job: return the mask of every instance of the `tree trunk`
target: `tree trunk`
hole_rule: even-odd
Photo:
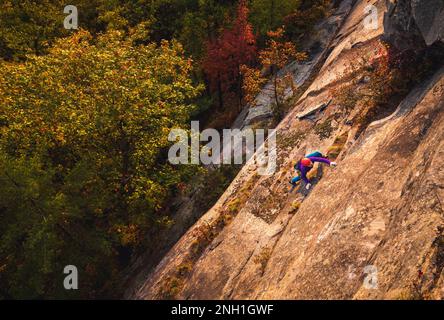
[[[239,112],[240,112],[242,108],[243,92],[242,86],[243,80],[243,78],[240,71],[240,66],[238,66],[238,88],[239,106]]]
[[[281,108],[281,104],[279,99],[278,88],[278,79],[277,72],[274,72],[274,70],[273,71],[274,94],[276,105],[279,111]],[[272,68],[274,69],[274,67]]]
[[[219,105],[219,109],[222,110],[223,108],[223,97],[222,84],[220,78],[220,74],[218,74],[218,83],[217,85]]]
[[[270,26],[273,30],[274,27],[275,15],[275,0],[273,0],[271,1],[270,18]]]
[[[127,199],[128,193],[127,186],[130,179],[130,172],[131,150],[131,145],[124,131],[124,125],[122,121],[120,121],[119,124],[120,139],[118,149],[119,147],[122,157],[122,165],[120,175],[120,184],[119,189],[120,203],[123,213],[127,213],[128,209],[127,203]]]

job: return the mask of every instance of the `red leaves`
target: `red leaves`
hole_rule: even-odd
[[[248,8],[245,0],[241,0],[237,10],[237,16],[231,28],[223,30],[220,36],[215,40],[211,40],[207,42],[207,53],[204,59],[203,64],[204,71],[208,77],[213,91],[218,85],[223,92],[228,91],[233,84],[237,84],[240,79],[240,65],[251,65],[255,60],[257,55],[256,40],[251,25],[248,21]]]

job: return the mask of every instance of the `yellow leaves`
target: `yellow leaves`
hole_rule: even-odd
[[[64,132],[58,132],[55,137],[56,141],[61,145],[65,144],[66,142],[65,137],[63,133]]]
[[[280,28],[275,31],[269,31],[267,35],[271,38],[267,42],[267,47],[259,53],[259,59],[262,65],[267,68],[273,66],[280,68],[282,68],[287,64],[293,59],[299,61],[301,61],[307,58],[306,53],[299,52],[296,48],[295,44],[290,41],[284,41],[284,34],[285,30],[282,28]]]
[[[251,68],[243,64],[240,69],[241,73],[243,76],[243,82],[244,98],[247,103],[252,103],[266,81],[266,78],[262,77],[260,70]]]
[[[271,70],[272,80],[276,110],[275,114],[277,118],[282,116],[283,101],[285,98],[285,90],[290,87],[294,96],[297,92],[297,88],[292,76],[288,74],[283,77],[278,76],[278,70],[284,67],[293,60],[301,61],[307,58],[306,53],[297,51],[295,44],[289,41],[285,41],[284,36],[285,31],[282,27],[276,30],[267,32],[270,39],[268,39],[266,48],[259,53],[259,60],[263,68]],[[257,69],[252,69],[242,66],[241,71],[243,75],[243,89],[245,93],[245,99],[247,103],[252,103],[266,80],[261,74],[261,71]]]
[[[274,31],[271,30],[267,32],[267,36],[272,39],[276,38],[277,39],[281,39],[284,35],[285,30],[283,29],[285,28],[281,27]]]
[[[123,246],[133,245],[137,244],[140,240],[139,229],[135,224],[131,224],[127,225],[118,225],[115,227],[114,232],[118,233],[121,243]]]
[[[57,199],[51,204],[56,204],[61,211],[81,215],[85,212],[95,221],[109,212],[105,226],[97,224],[98,229],[114,232],[121,244],[130,246],[137,245],[141,239],[139,227],[150,222],[171,225],[171,221],[157,214],[163,207],[172,186],[180,180],[182,169],[172,169],[169,165],[159,161],[159,156],[170,143],[167,138],[171,127],[187,127],[192,107],[189,101],[196,97],[203,87],[194,84],[191,78],[192,61],[183,57],[183,49],[178,43],[165,41],[159,46],[155,44],[132,46],[117,31],[102,35],[97,42],[91,42],[89,32],[79,31],[55,45],[49,54],[30,59],[20,64],[0,63],[0,123],[4,118],[7,126],[1,125],[0,149],[9,150],[18,156],[35,156],[42,160],[45,167],[56,172],[57,180],[62,182],[69,199]],[[53,188],[52,181],[34,185],[30,184],[30,190],[37,195]],[[125,205],[125,209],[120,208],[116,203]]]

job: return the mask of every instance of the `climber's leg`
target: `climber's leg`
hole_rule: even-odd
[[[307,155],[306,154],[307,159],[309,157],[320,157],[324,158],[325,157],[321,152],[317,151],[314,152]]]
[[[290,181],[291,187],[289,191],[290,193],[296,188],[298,183],[301,179],[300,176],[297,176],[293,178]]]
[[[297,177],[292,178],[290,182],[290,185],[291,183],[294,187],[301,179],[300,176],[295,176]]]

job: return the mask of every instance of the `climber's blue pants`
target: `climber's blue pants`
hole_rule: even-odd
[[[297,177],[292,178],[290,183],[294,185],[295,184],[302,179],[301,178],[300,176],[295,176]]]
[[[306,158],[313,157],[325,157],[321,152],[317,151],[314,152],[305,156]]]

